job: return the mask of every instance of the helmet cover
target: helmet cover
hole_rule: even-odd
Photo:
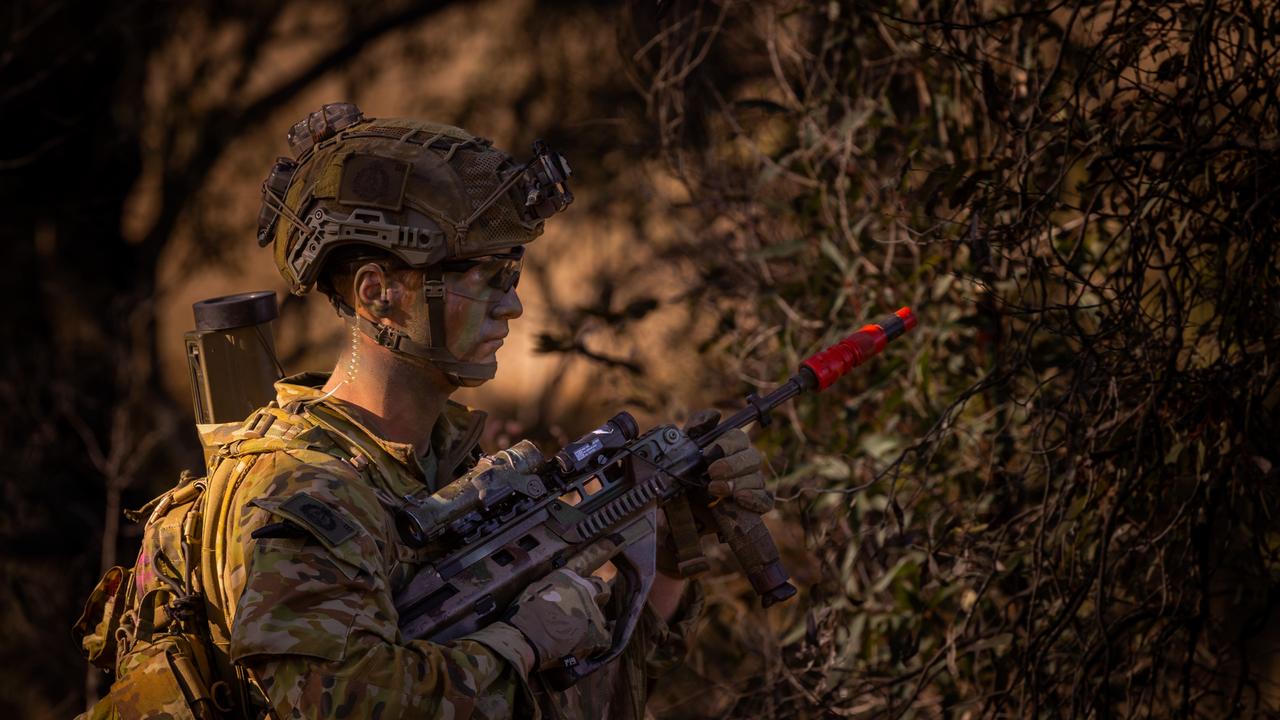
[[[542,232],[545,219],[573,202],[566,183],[571,171],[563,157],[536,141],[534,159],[520,165],[490,142],[453,126],[408,119],[368,119],[351,103],[328,104],[295,125],[288,135],[296,159],[280,158],[263,185],[264,206],[259,219],[259,244],[272,244],[276,265],[296,295],[311,290],[327,257],[338,248],[354,245],[370,246],[392,254],[411,267],[422,268],[444,261],[466,259],[506,252],[532,241]]]

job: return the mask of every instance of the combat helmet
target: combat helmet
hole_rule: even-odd
[[[400,118],[368,118],[352,103],[329,103],[294,125],[287,136],[293,157],[279,157],[262,187],[263,205],[259,218],[259,245],[272,245],[276,264],[294,294],[303,295],[314,287],[328,258],[343,247],[368,246],[397,257],[410,267],[424,269],[424,294],[430,321],[430,338],[421,343],[397,329],[361,318],[337,293],[329,293],[335,308],[373,339],[394,351],[425,358],[463,385],[494,376],[494,363],[462,363],[450,353],[445,343],[443,274],[445,263],[493,255],[521,254],[524,246],[542,233],[545,220],[568,206],[574,199],[566,183],[571,171],[564,157],[536,140],[533,159],[520,164],[486,140],[453,126]]]

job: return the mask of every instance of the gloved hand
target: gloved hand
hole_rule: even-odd
[[[745,433],[740,430],[731,430],[720,436],[703,451],[704,456],[725,455],[711,461],[707,468],[708,484],[703,500],[708,496],[716,499],[700,510],[710,517],[710,522],[721,541],[729,546],[757,593],[761,595],[765,606],[791,597],[796,591],[779,559],[777,548],[760,516],[773,508],[774,498],[764,484],[762,456],[751,445]],[[690,424],[689,435],[695,438],[710,430],[718,418],[712,414],[699,414]]]
[[[709,481],[707,488],[708,495],[724,500],[714,506],[712,510],[726,502],[734,503],[742,509],[758,515],[769,512],[774,507],[774,496],[766,487],[761,454],[753,447],[747,434],[742,429],[734,429],[725,433],[704,450],[704,454],[710,454],[716,447],[724,456],[710,463],[707,470]],[[719,421],[720,414],[713,410],[705,410],[694,414],[684,428],[687,434],[693,439],[711,430]]]
[[[600,606],[609,600],[610,585],[596,576],[583,577],[565,568],[561,568],[532,584],[517,601],[515,613],[506,621],[522,633],[536,652],[535,668],[542,669],[561,666],[563,658],[571,655],[581,660],[608,648],[611,643],[611,633]]]
[[[773,494],[765,487],[762,457],[752,446],[745,432],[735,429],[724,434],[708,447],[703,454],[723,455],[710,463],[707,469],[708,485],[705,493],[691,493],[686,504],[681,501],[668,504],[658,528],[658,568],[666,575],[673,577],[689,577],[697,575],[709,568],[697,537],[699,531],[693,525],[699,525],[701,534],[716,532],[727,521],[736,526],[743,522],[742,515],[760,515],[769,511],[774,505]],[[709,431],[719,422],[720,414],[712,409],[693,413],[683,432],[695,439]]]

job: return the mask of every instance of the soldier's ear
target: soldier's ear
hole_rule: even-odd
[[[391,279],[379,263],[372,263],[363,264],[355,273],[353,279],[354,286],[353,295],[358,309],[363,308],[370,314],[376,317],[384,317],[390,314],[393,308],[393,299],[391,286]]]

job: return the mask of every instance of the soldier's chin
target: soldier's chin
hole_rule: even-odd
[[[459,387],[470,388],[478,387],[490,381],[493,377],[483,378],[468,377],[449,372],[447,376],[451,383]],[[480,357],[469,357],[463,360],[464,362],[471,363],[492,365],[495,375],[498,367],[496,356],[496,350]]]
[[[458,387],[469,388],[479,387],[493,378],[474,378],[454,375],[450,378]],[[494,361],[495,370],[496,372],[496,361]]]

